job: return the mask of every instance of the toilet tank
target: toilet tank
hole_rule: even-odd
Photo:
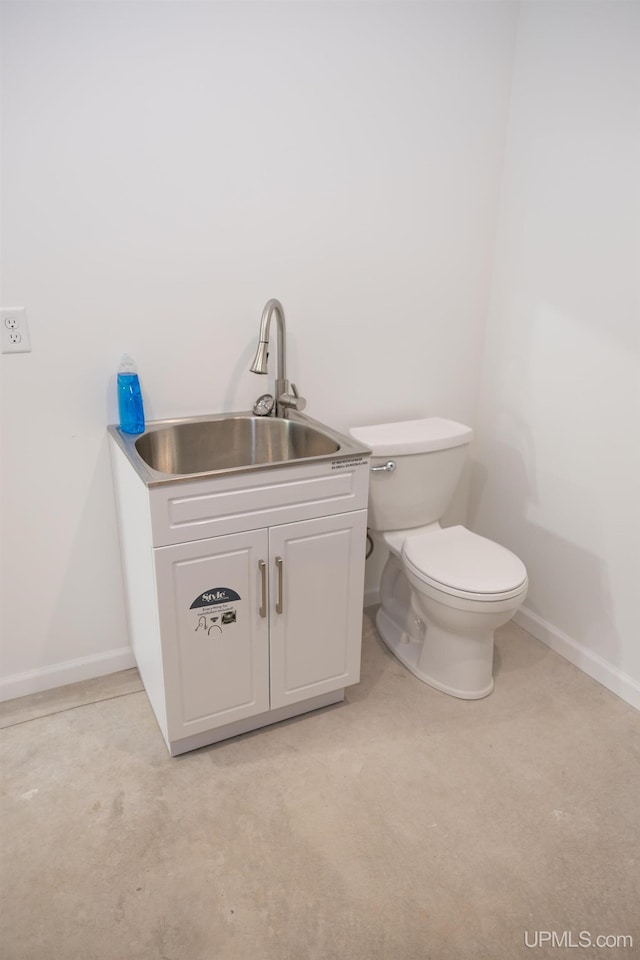
[[[368,524],[371,529],[383,531],[418,527],[440,520],[449,505],[459,482],[472,434],[471,428],[450,420],[438,418],[424,419],[351,428],[350,434],[372,450],[369,495],[369,511]],[[396,469],[376,472],[375,468],[392,461]]]

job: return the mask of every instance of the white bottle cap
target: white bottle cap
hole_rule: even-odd
[[[125,353],[122,357],[119,367],[118,372],[123,373],[136,373],[137,370],[135,362],[131,356]]]

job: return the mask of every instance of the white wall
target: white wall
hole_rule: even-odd
[[[267,386],[248,372],[263,304],[272,295],[283,300],[289,324],[289,373],[308,400],[308,413],[337,426],[434,413],[472,421],[475,409],[518,7],[502,3],[214,3],[154,2],[66,3],[3,3],[3,220],[2,305],[28,308],[33,353],[2,357],[2,628],[4,696],[14,696],[129,664],[105,424],[115,418],[113,379],[121,353],[133,353],[140,369],[148,418],[246,408]]]
[[[478,419],[472,514],[475,529],[514,548],[528,566],[531,584],[522,624],[626,699],[640,707],[640,606],[637,580],[640,569],[640,126],[640,4],[611,2],[577,3],[524,3],[520,16],[499,223]]]

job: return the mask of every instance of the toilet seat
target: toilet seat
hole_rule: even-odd
[[[432,588],[453,597],[487,602],[505,600],[520,595],[527,587],[526,568],[520,559],[507,549],[460,526],[453,526],[407,537],[402,548],[403,561],[419,581]]]

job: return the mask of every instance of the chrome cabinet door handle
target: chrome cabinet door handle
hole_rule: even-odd
[[[267,569],[267,565],[265,561],[261,560],[259,562],[259,567],[261,578],[261,604],[259,610],[259,614],[261,618],[266,618],[267,614],[267,586],[266,581]]]
[[[370,469],[371,472],[387,472],[392,473],[396,468],[396,463],[390,460],[386,464],[378,466],[372,467]]]
[[[279,615],[283,613],[283,559],[280,557],[276,557],[275,561],[278,573],[278,589],[276,605],[276,611]]]

